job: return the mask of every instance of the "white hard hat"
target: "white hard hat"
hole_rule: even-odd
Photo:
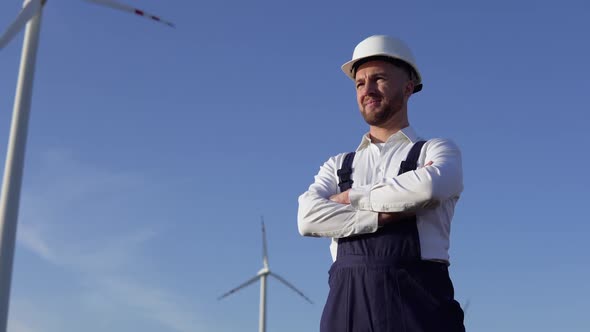
[[[360,42],[355,48],[353,53],[352,60],[348,61],[341,67],[345,74],[353,80],[355,80],[356,63],[361,60],[376,57],[386,57],[400,60],[408,64],[413,69],[412,78],[415,84],[414,93],[420,91],[422,88],[422,81],[421,76],[412,53],[408,46],[401,40],[383,35],[375,35],[367,38]]]

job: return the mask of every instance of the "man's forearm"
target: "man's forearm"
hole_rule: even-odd
[[[349,195],[349,199],[352,206],[360,210],[366,210],[378,212],[402,212],[435,207],[443,201],[454,198],[459,196],[463,189],[461,158],[461,153],[454,143],[439,139],[435,139],[425,146],[427,151],[425,159],[430,160],[417,170],[391,177],[386,177],[376,183],[353,187]]]
[[[299,197],[298,222],[298,226],[300,234],[306,236],[341,238],[359,234],[370,233],[376,231],[378,227],[377,222],[377,213],[370,211],[359,211],[354,209],[348,204],[338,203],[322,197],[316,193],[309,191]]]

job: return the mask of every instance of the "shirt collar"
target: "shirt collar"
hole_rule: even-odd
[[[407,140],[413,143],[417,142],[419,138],[414,129],[410,125],[393,134],[387,139],[386,144],[396,141],[403,140]],[[369,133],[366,133],[362,138],[361,142],[356,151],[359,151],[368,147],[372,142]]]

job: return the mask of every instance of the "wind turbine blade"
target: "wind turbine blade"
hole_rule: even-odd
[[[271,275],[284,284],[290,288],[305,299],[307,301],[312,304],[313,304],[313,302],[299,290],[294,286],[288,282],[283,278],[276,274],[271,272],[270,275]]]
[[[218,296],[218,300],[220,300],[236,292],[241,289],[246,287],[255,282],[259,279],[259,276],[256,276],[252,278],[239,286],[227,292],[219,297]]]
[[[29,20],[33,18],[40,10],[42,5],[41,0],[30,0],[21,10],[15,20],[7,29],[0,38],[0,50],[4,48],[20,31],[24,29]]]
[[[135,8],[125,4],[112,0],[86,0],[86,1],[95,3],[99,5],[110,7],[114,9],[126,12],[145,17],[152,20],[165,24],[171,27],[175,27],[175,25],[168,21],[164,20],[158,16],[148,13],[140,9]]]
[[[265,267],[268,267],[268,255],[267,248],[266,235],[264,221],[263,217],[261,217],[263,244],[263,262]]]

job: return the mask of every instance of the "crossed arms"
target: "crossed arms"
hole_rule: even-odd
[[[441,139],[432,139],[424,146],[427,163],[419,169],[397,176],[381,179],[377,182],[369,185],[356,186],[342,194],[338,192],[338,179],[336,173],[343,157],[342,155],[330,158],[320,169],[309,189],[299,197],[298,224],[299,232],[305,236],[341,238],[359,234],[375,232],[380,225],[399,220],[421,209],[435,208],[444,200],[458,197],[463,189],[461,155],[459,148],[452,141]]]

